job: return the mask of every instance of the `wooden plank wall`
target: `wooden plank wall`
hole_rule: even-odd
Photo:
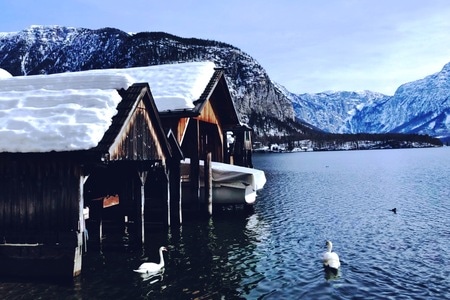
[[[127,127],[125,128],[126,134],[122,135],[122,140],[120,140],[116,149],[113,149],[114,153],[111,154],[111,160],[161,160],[164,158],[164,154],[153,125],[146,111],[145,104],[141,101],[132,117],[126,125]]]
[[[81,168],[77,163],[65,158],[55,158],[50,155],[33,155],[12,154],[5,156],[0,156],[0,236],[1,242],[14,243],[57,243],[59,239],[77,229],[79,212],[79,184]]]

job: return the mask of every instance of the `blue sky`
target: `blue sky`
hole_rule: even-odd
[[[183,37],[192,37],[222,41],[236,46],[256,59],[266,70],[271,78],[295,93],[318,92],[329,90],[370,90],[392,95],[400,84],[425,77],[441,70],[444,65],[450,61],[450,1],[446,0],[232,0],[225,1],[162,0],[131,0],[125,1],[109,0],[1,0],[0,32],[19,31],[33,25],[56,25],[91,28],[113,27],[129,32],[152,31],[162,31]]]

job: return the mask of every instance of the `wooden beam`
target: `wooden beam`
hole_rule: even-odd
[[[81,273],[82,265],[83,240],[85,228],[85,223],[83,211],[84,205],[84,188],[85,179],[83,175],[80,175],[79,181],[78,196],[79,207],[78,208],[78,215],[79,217],[78,222],[77,241],[77,245],[74,252],[74,256],[73,277],[77,276]]]
[[[141,184],[140,191],[141,189],[141,204],[140,208],[141,208],[140,212],[141,216],[141,241],[143,245],[145,241],[145,184],[147,177],[148,172],[146,171],[141,171],[143,172],[138,172]]]
[[[205,187],[205,194],[206,208],[207,212],[211,217],[213,208],[212,205],[212,155],[209,151],[206,155],[206,156],[204,168],[205,175],[204,173]]]
[[[171,196],[170,175],[171,171],[170,169],[166,169],[167,188],[167,197],[166,201],[167,205],[167,225],[170,226],[171,226],[171,212],[172,208],[171,203]]]
[[[168,183],[170,206],[170,226],[178,226],[182,224],[182,202],[181,183],[181,179],[180,162],[176,160],[171,159],[168,163]]]
[[[198,206],[197,209],[200,210],[200,201],[199,192],[200,188],[199,181],[199,163],[200,165],[199,158],[200,145],[199,128],[199,121],[193,118],[190,122],[194,128],[194,138],[193,142],[195,143],[195,147],[194,147],[191,155],[190,168],[190,173],[189,178],[190,176],[191,194],[191,200],[197,203]]]

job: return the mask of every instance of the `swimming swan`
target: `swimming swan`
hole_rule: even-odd
[[[323,255],[323,265],[325,269],[329,269],[334,272],[337,273],[338,270],[340,266],[340,262],[338,254],[334,252],[332,252],[332,242],[330,241],[326,241],[326,244],[327,250]]]
[[[164,268],[165,263],[164,262],[163,251],[167,251],[167,248],[163,247],[160,247],[159,249],[160,261],[157,265],[157,263],[150,262],[142,263],[139,267],[139,268],[134,270],[135,272],[142,273],[154,273],[158,272],[163,268]]]

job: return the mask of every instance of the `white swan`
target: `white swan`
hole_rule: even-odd
[[[330,241],[326,241],[326,244],[327,250],[323,255],[323,264],[325,269],[331,269],[331,271],[337,272],[340,266],[340,262],[338,254],[334,252],[332,252],[332,242]]]
[[[167,248],[162,246],[162,247],[159,248],[160,261],[157,265],[157,263],[150,262],[142,263],[139,267],[139,268],[134,270],[135,272],[142,273],[155,273],[159,272],[162,268],[164,268],[165,263],[164,262],[163,251],[167,251]]]

